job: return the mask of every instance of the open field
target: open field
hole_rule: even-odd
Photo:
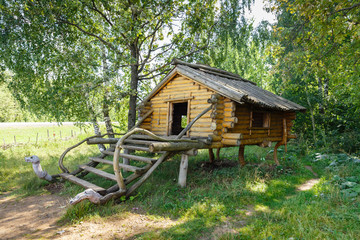
[[[213,167],[207,163],[207,151],[200,151],[199,156],[191,157],[189,161],[188,185],[185,189],[176,185],[179,168],[179,155],[161,165],[143,186],[139,188],[137,195],[124,202],[110,203],[104,206],[96,206],[85,201],[75,206],[65,205],[68,199],[83,190],[79,187],[67,182],[59,185],[52,185],[37,178],[32,170],[31,164],[24,162],[24,156],[35,154],[42,160],[42,167],[51,174],[59,173],[57,162],[59,156],[64,150],[86,136],[82,135],[65,141],[52,141],[39,144],[27,144],[20,146],[13,146],[0,152],[0,176],[1,206],[0,210],[2,231],[13,231],[7,233],[9,238],[23,239],[34,238],[57,239],[194,239],[359,239],[360,203],[357,191],[360,181],[360,164],[343,155],[318,155],[319,151],[304,149],[303,145],[295,144],[290,145],[287,155],[280,151],[282,166],[273,166],[271,148],[247,147],[244,155],[250,164],[243,168],[236,163],[237,149],[222,149],[220,162]],[[86,162],[88,157],[98,154],[96,146],[83,145],[69,154],[64,163],[72,169],[78,164]],[[15,230],[3,226],[12,225],[15,218],[8,217],[11,210],[15,216],[31,219],[35,222],[40,218],[38,228],[23,222],[22,227]],[[87,178],[96,179],[90,173]],[[335,165],[328,167],[335,160]],[[310,171],[310,167],[318,176]],[[39,211],[33,211],[39,206]]]
[[[77,135],[87,132],[91,134],[91,129],[85,126],[81,128],[77,127],[72,124],[58,125],[55,123],[51,124],[47,123],[40,124],[25,123],[21,124],[16,124],[10,125],[0,124],[0,145],[16,144],[23,143],[33,143],[33,144],[47,141],[56,140],[62,140],[72,138]]]

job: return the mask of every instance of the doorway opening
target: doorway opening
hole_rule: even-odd
[[[188,102],[182,102],[178,103],[172,103],[172,108],[171,119],[170,123],[171,123],[170,131],[170,135],[177,135],[187,126],[188,120]]]

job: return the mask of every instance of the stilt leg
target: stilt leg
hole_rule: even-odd
[[[216,156],[216,160],[219,161],[220,159],[220,152],[221,148],[217,148]]]
[[[279,142],[275,145],[274,150],[274,160],[277,165],[281,165],[280,164],[277,158],[277,151],[278,147],[282,145],[282,142]]]
[[[245,166],[246,164],[244,156],[244,151],[245,145],[240,145],[239,148],[238,156],[239,162],[241,166]]]
[[[214,163],[214,156],[213,149],[211,148],[207,149],[209,150],[209,161],[210,163]]]
[[[182,154],[181,159],[180,169],[179,174],[178,184],[182,187],[186,187],[186,182],[188,166],[188,158],[189,156],[185,154]]]

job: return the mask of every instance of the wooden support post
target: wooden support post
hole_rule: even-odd
[[[282,145],[282,141],[281,141],[277,143],[274,148],[274,160],[277,165],[281,165],[280,164],[277,158],[277,151],[278,147]]]
[[[244,156],[244,153],[245,145],[240,145],[239,148],[238,156],[239,162],[241,166],[245,166],[246,164]]]
[[[220,152],[221,148],[217,148],[216,156],[216,160],[219,161],[220,159]]]
[[[181,160],[179,174],[178,184],[182,187],[186,187],[187,172],[188,168],[188,160],[189,156],[185,154],[182,154],[181,156]]]
[[[283,130],[282,141],[279,142],[275,145],[274,150],[274,160],[277,165],[281,165],[280,164],[277,158],[277,151],[278,147],[284,144],[285,146],[285,153],[287,150],[287,123],[285,118],[283,118]]]
[[[211,148],[208,149],[209,153],[209,161],[210,163],[214,163],[214,156],[213,149]]]

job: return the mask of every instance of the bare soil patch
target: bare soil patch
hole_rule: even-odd
[[[133,239],[138,235],[153,230],[168,228],[181,222],[169,219],[149,217],[143,214],[127,212],[120,216],[116,216],[105,218],[99,218],[95,220],[80,222],[82,223],[70,226],[60,226],[57,222],[65,212],[68,205],[68,199],[59,195],[55,194],[32,196],[24,198],[19,200],[7,194],[0,195],[0,239],[71,239]],[[49,185],[50,191],[56,191],[62,186],[56,185]]]
[[[19,200],[10,196],[5,194],[5,195],[0,196],[0,239],[19,239],[40,238],[48,232],[55,231],[58,227],[55,223],[65,211],[67,200],[63,197],[56,195],[51,195],[31,196]]]

